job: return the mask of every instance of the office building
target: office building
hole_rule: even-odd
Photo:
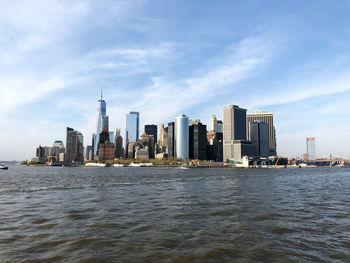
[[[175,154],[176,158],[181,159],[188,159],[189,157],[189,120],[187,116],[182,114],[175,118]]]
[[[146,132],[142,134],[140,138],[141,138],[142,147],[139,148],[147,148],[149,152],[148,157],[150,158],[154,158],[155,156],[155,150],[154,146],[155,146],[154,140],[154,136],[146,133]]]
[[[126,144],[128,144],[130,142],[134,142],[138,140],[139,138],[139,126],[140,116],[139,112],[137,112],[131,111],[133,112],[128,112],[130,113],[126,115]]]
[[[86,160],[90,160],[89,161],[93,160],[93,147],[88,145],[86,148]]]
[[[103,130],[100,134],[99,138],[98,153],[98,157],[99,161],[112,160],[114,159],[115,155],[115,147],[114,143],[110,142],[110,137],[107,126],[105,126]]]
[[[121,129],[117,128],[115,128],[114,131],[114,139],[119,136],[121,136]]]
[[[248,113],[247,116],[247,137],[250,138],[250,134],[249,123],[256,121],[261,121],[267,123],[269,127],[269,156],[275,156],[277,155],[276,144],[276,139],[274,123],[274,115],[272,112],[264,111],[258,111],[254,113]]]
[[[111,131],[107,132],[109,133],[109,138],[110,142],[114,142],[115,137],[114,132],[115,131]]]
[[[207,160],[207,136],[206,125],[203,125],[200,121],[199,123],[190,125],[189,128],[189,157],[190,159],[203,160]]]
[[[168,124],[168,143],[168,157],[171,158],[175,158],[175,122],[171,122],[169,123]]]
[[[268,158],[269,156],[269,125],[266,123],[259,120],[258,121],[250,122],[249,125],[249,131],[250,131],[249,135],[249,139],[252,143],[255,149],[255,156],[257,157],[264,158]]]
[[[54,141],[54,142],[52,146],[53,147],[57,147],[61,149],[64,148],[64,145],[62,141],[61,140],[58,140]]]
[[[217,130],[217,119],[215,115],[213,115],[211,119],[211,130],[209,131],[216,132]]]
[[[135,150],[135,159],[149,159],[149,149],[147,148],[139,148]]]
[[[232,143],[233,150],[233,154],[230,158],[226,158],[229,160],[233,160],[232,159],[236,161],[241,161],[244,156],[251,157],[255,156],[255,148],[252,142],[244,140],[234,140]]]
[[[189,121],[189,125],[197,124],[200,123],[200,119],[190,119]]]
[[[306,139],[307,155],[307,159],[308,161],[315,160],[316,158],[315,140],[315,137],[309,137],[307,138]]]
[[[217,130],[215,131],[223,133],[223,122],[221,120],[217,120]]]
[[[79,162],[83,162],[84,158],[83,136],[80,132],[73,129],[67,126],[66,131],[66,141],[65,158],[67,162],[74,162],[78,161]]]
[[[160,129],[159,140],[157,142],[159,150],[159,153],[165,153],[167,152],[168,144],[168,127],[164,128],[164,124],[162,124],[160,125]]]
[[[210,131],[212,132],[207,132],[207,139],[208,143],[207,148],[207,158],[208,160],[212,160],[218,162],[222,162],[223,160],[223,133],[221,132],[216,132]]]
[[[99,139],[100,135],[106,125],[108,130],[108,116],[106,116],[106,103],[102,96],[102,91],[101,93],[101,97],[98,101],[97,108],[96,131],[93,135],[93,142],[94,152],[94,156],[98,156]]]
[[[115,139],[115,143],[114,141],[115,147],[115,157],[118,158],[124,158],[125,153],[124,150],[123,143],[123,139],[119,134]]]
[[[149,135],[153,135],[154,141],[154,143],[156,143],[158,138],[157,137],[157,125],[151,124],[147,125],[145,125],[145,133]]]
[[[233,154],[236,147],[238,150],[238,145],[237,141],[246,141],[246,109],[241,108],[235,105],[231,105],[223,108],[223,159],[226,163],[229,158],[235,158],[241,154]]]

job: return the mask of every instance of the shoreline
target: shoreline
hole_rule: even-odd
[[[350,167],[349,165],[335,166],[305,166],[277,165],[278,166],[270,165],[258,165],[240,166],[220,163],[218,164],[203,165],[183,164],[156,164],[150,162],[148,163],[134,163],[132,162],[128,164],[111,163],[113,164],[107,163],[96,163],[74,164],[75,163],[69,164],[60,164],[58,163],[53,165],[51,164],[27,164],[19,163],[17,164],[22,166],[47,167],[92,167],[96,168],[98,167],[107,168],[105,167],[112,168],[136,168],[134,167],[151,168],[157,167],[166,168],[178,168],[182,169],[199,168],[230,168],[253,169],[299,169],[304,168],[308,169],[315,168],[343,168]]]

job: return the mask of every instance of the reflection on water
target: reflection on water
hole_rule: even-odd
[[[186,170],[170,168],[95,168],[29,167],[11,166],[7,172],[0,172],[0,262],[234,262],[350,262],[350,169],[257,169],[253,170],[239,169],[192,169]]]

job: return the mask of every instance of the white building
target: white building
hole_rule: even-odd
[[[188,159],[189,157],[189,118],[185,115],[181,114],[181,115],[175,118],[175,148],[176,158],[183,159]]]

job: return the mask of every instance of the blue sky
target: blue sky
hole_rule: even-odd
[[[181,112],[208,124],[212,113],[221,119],[223,106],[235,104],[252,111],[259,110],[269,110],[275,113],[278,153],[292,158],[305,152],[305,137],[316,136],[316,153],[322,157],[331,153],[335,156],[350,157],[350,1],[344,1],[170,1],[48,1],[44,0],[26,1],[2,0],[0,4],[0,160],[25,159],[35,156],[35,149],[39,144],[51,146],[55,139],[65,140],[65,129],[67,125],[84,133],[85,145],[90,143],[96,120],[96,105],[101,86],[104,91],[111,128],[125,128],[125,114],[132,110],[141,111],[141,125],[167,123]]]

